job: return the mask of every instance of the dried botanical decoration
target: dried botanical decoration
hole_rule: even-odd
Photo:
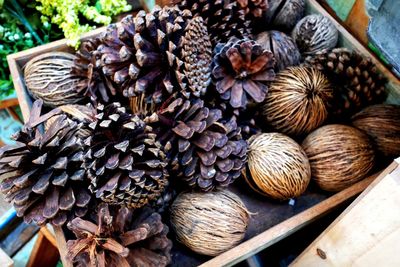
[[[212,76],[216,89],[222,100],[228,101],[233,108],[246,108],[249,98],[258,104],[264,100],[268,90],[268,83],[272,81],[275,77],[274,69],[275,61],[273,54],[269,51],[263,49],[260,45],[253,41],[248,39],[239,40],[234,38],[227,43],[217,45],[213,63]]]
[[[63,105],[76,103],[82,100],[83,96],[78,93],[84,85],[84,81],[82,77],[78,77],[71,74],[71,70],[74,65],[75,56],[71,54],[63,52],[50,52],[37,56],[32,59],[25,65],[24,74],[25,83],[30,94],[36,99],[42,99],[45,105],[55,107]]]
[[[379,104],[367,107],[353,116],[351,119],[352,125],[368,134],[374,142],[376,149],[382,154],[387,157],[394,158],[400,156],[400,106],[387,104]]]
[[[210,82],[211,45],[206,27],[201,17],[193,17],[189,10],[182,11],[175,7],[166,7],[162,8],[156,7],[148,14],[141,10],[136,16],[126,16],[119,25],[111,25],[106,31],[97,50],[100,55],[100,62],[104,74],[115,83],[119,90],[127,97],[139,96],[145,94],[147,103],[153,102],[159,104],[166,100],[173,92],[179,91],[187,97],[193,95],[197,97],[204,94]]]
[[[179,97],[168,102],[159,112],[158,116],[162,126],[162,131],[161,142],[166,143],[166,147],[170,147],[171,163],[171,175],[175,175],[182,178],[190,187],[199,188],[204,191],[208,191],[217,186],[227,186],[240,176],[240,172],[245,165],[246,160],[247,144],[242,138],[235,117],[228,119],[224,118],[220,109],[210,109],[204,106],[204,101],[199,99],[189,100]]]
[[[112,204],[124,205],[128,207],[139,208],[160,196],[165,187],[168,183],[168,174],[165,167],[167,166],[166,156],[151,127],[147,125],[138,115],[133,115],[127,112],[125,108],[118,103],[112,103],[105,106],[101,104],[97,106],[97,120],[89,125],[92,130],[92,135],[84,141],[86,149],[85,158],[85,164],[88,171],[88,176],[91,181],[90,189],[95,195],[98,198],[105,202]]]
[[[232,37],[243,38],[250,35],[250,20],[246,19],[245,11],[236,0],[170,0],[172,5],[177,5],[182,10],[190,10],[194,16],[198,16],[202,17],[207,27],[213,46],[221,42],[227,42]]]
[[[269,93],[264,102],[262,110],[263,118],[275,129],[289,135],[302,135],[307,134],[324,123],[328,116],[329,105],[332,104],[334,91],[333,88],[324,74],[315,69],[307,67],[293,67],[280,72],[276,77],[275,81],[271,83]]]
[[[291,31],[298,21],[304,16],[305,6],[305,0],[274,0],[269,2],[269,6],[266,12],[264,25],[287,32]]]
[[[383,102],[386,97],[385,87],[386,79],[379,73],[377,68],[370,58],[366,58],[356,52],[351,52],[345,48],[335,48],[335,49],[323,52],[319,52],[314,55],[306,58],[306,62],[324,73],[337,88],[335,90],[335,103],[332,107],[332,113],[339,117],[344,118],[356,112],[369,105]]]
[[[67,260],[72,263],[79,266],[111,266],[109,267],[147,266],[157,267],[167,266],[171,260],[170,251],[173,243],[166,237],[169,230],[166,225],[162,223],[160,214],[154,212],[149,208],[145,208],[134,212],[126,207],[110,207],[103,202],[98,208],[98,214],[96,219],[92,221],[77,218],[69,222],[67,226],[75,235],[76,239],[67,241]]]
[[[327,49],[331,49],[337,46],[338,38],[338,31],[335,26],[330,20],[330,19],[322,15],[317,14],[313,14],[305,17],[298,22],[292,32],[292,37],[295,42],[303,55],[308,55],[317,53]]]
[[[251,18],[258,18],[262,17],[263,13],[267,10],[268,6],[268,0],[237,0],[237,2],[241,8],[245,11],[245,14]]]
[[[276,62],[276,70],[279,71],[286,69],[288,67],[298,65],[300,64],[301,55],[294,41],[289,36],[282,32],[276,31],[267,31],[259,34],[256,39],[256,42],[261,45],[264,50],[271,51],[274,55]]]
[[[367,135],[353,127],[336,124],[332,124],[321,127],[309,134],[303,142],[302,146],[309,159],[313,179],[321,189],[328,191],[339,191],[350,186],[364,178],[373,169],[375,158],[373,147]]]
[[[76,53],[76,58],[74,59],[74,63],[71,69],[71,75],[82,78],[81,83],[77,88],[79,93],[89,97],[95,103],[100,101],[103,103],[108,103],[111,97],[115,96],[117,92],[110,79],[106,79],[100,66],[100,56],[96,48],[101,44],[101,40],[98,38],[94,38],[82,42],[79,49]]]
[[[311,178],[311,171],[309,162],[307,157],[301,146],[292,139],[280,133],[263,133],[258,135],[253,136],[249,139],[248,166],[248,172],[244,176],[249,186],[259,193],[278,200],[285,200],[300,196],[306,190]]]
[[[86,215],[91,196],[87,189],[88,185],[86,181],[85,171],[82,167],[83,154],[81,140],[75,136],[80,127],[77,123],[67,119],[66,115],[60,115],[45,133],[40,133],[39,128],[45,121],[55,115],[60,114],[61,110],[55,109],[41,116],[42,100],[37,100],[33,104],[29,120],[20,131],[15,135],[16,145],[1,147],[0,152],[0,191],[5,194],[5,199],[13,204],[18,216],[23,216],[27,223],[33,222],[39,225],[43,225],[49,222],[55,225],[62,225],[69,219]]]
[[[171,207],[171,222],[177,236],[178,241],[182,243],[195,252],[203,255],[216,256],[226,251],[235,246],[244,238],[250,217],[246,207],[238,196],[227,190],[219,190],[211,192],[201,193],[191,192],[181,193],[173,203]]]

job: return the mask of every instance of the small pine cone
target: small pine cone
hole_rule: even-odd
[[[33,222],[39,225],[43,225],[49,222],[55,225],[63,225],[67,220],[85,215],[91,198],[86,180],[85,171],[82,167],[83,153],[81,140],[74,136],[81,126],[69,119],[64,115],[60,115],[44,134],[40,133],[39,129],[45,121],[53,116],[60,114],[61,110],[55,109],[48,113],[40,116],[43,100],[37,100],[33,105],[30,118],[21,131],[15,135],[16,145],[1,147],[0,152],[0,191],[5,194],[5,199],[13,204],[18,216],[23,217],[27,223]]]
[[[332,112],[336,116],[340,115],[343,119],[369,105],[383,102],[386,97],[385,87],[386,79],[378,72],[377,68],[370,58],[366,58],[356,52],[352,52],[344,48],[336,48],[331,50],[320,52],[314,55],[306,58],[306,63],[313,66],[324,73],[330,79],[331,83],[337,85],[335,93],[336,101],[333,101]]]
[[[216,89],[222,100],[228,101],[233,108],[246,108],[248,102],[248,98],[253,99],[255,103],[260,103],[264,100],[268,90],[268,83],[275,78],[274,65],[275,67],[275,59],[271,51],[262,49],[262,47],[254,41],[246,39],[240,40],[234,38],[226,44],[219,44],[216,48],[216,53],[213,61],[212,76]]]
[[[268,9],[268,0],[237,0],[238,3],[240,7],[244,10],[246,15],[249,16],[250,14],[250,18],[258,18],[262,17],[264,12]]]
[[[108,266],[112,267],[127,266],[165,266],[169,264],[171,260],[170,251],[172,247],[172,243],[167,237],[169,230],[167,226],[162,223],[160,214],[154,212],[149,208],[145,208],[134,212],[126,207],[115,208],[109,207],[107,204],[103,203],[99,206],[97,218],[91,221],[77,218],[68,223],[68,227],[74,234],[76,239],[67,241],[68,254],[67,252],[67,260],[76,266]]]
[[[162,9],[156,6],[151,13],[147,14],[142,10],[135,16],[126,16],[119,25],[111,25],[106,31],[102,39],[102,43],[98,48],[103,73],[111,79],[127,98],[145,94],[147,102],[152,102],[159,104],[166,100],[173,92],[179,91],[188,98],[191,94],[197,97],[204,94],[210,82],[210,71],[209,67],[212,59],[211,45],[206,27],[201,17],[193,17],[189,10],[182,11],[175,7],[165,7]]]
[[[100,55],[97,51],[97,47],[101,44],[101,40],[98,37],[93,39],[84,41],[81,45],[79,50],[75,53],[76,57],[74,60],[74,63],[71,69],[71,74],[83,78],[80,86],[78,86],[79,93],[89,97],[96,104],[99,100],[104,103],[108,103],[111,97],[116,95],[116,90],[112,82],[103,75],[100,65],[99,64]]]
[[[88,171],[88,176],[91,181],[89,188],[98,198],[107,203],[118,205],[124,205],[130,208],[140,208],[152,200],[160,196],[168,182],[167,178],[168,174],[165,168],[167,164],[165,155],[159,142],[155,140],[156,136],[152,131],[152,128],[136,115],[128,114],[125,108],[118,103],[112,103],[106,106],[102,105],[97,106],[97,120],[88,126],[93,130],[92,136],[87,138],[84,142],[86,147],[85,160],[85,164]]]
[[[167,132],[161,139],[167,140],[170,144],[165,147],[171,147],[169,153],[171,156],[171,172],[182,178],[191,188],[199,188],[204,191],[208,191],[217,186],[227,186],[240,176],[241,171],[246,162],[247,144],[242,138],[234,116],[228,120],[224,119],[220,109],[210,109],[204,106],[204,102],[199,99],[189,100],[178,97],[166,105],[159,111],[158,116],[160,121],[165,127],[163,133]],[[167,129],[172,129],[169,133]]]

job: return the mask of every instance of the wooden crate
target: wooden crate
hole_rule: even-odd
[[[377,173],[352,186],[336,194],[332,194],[320,191],[312,187],[303,195],[296,199],[295,205],[290,205],[286,202],[274,202],[256,194],[238,181],[230,190],[238,194],[251,212],[256,213],[252,217],[244,241],[236,247],[214,258],[197,255],[175,242],[172,254],[173,260],[173,266],[192,266],[196,265],[213,266],[229,266],[241,261],[293,233],[359,194],[376,178]],[[24,118],[28,120],[30,107],[32,102],[26,90],[23,79],[23,67],[27,61],[37,55],[52,51],[72,51],[66,45],[65,39],[22,52],[8,56],[8,60]],[[340,32],[339,45],[358,50],[361,53],[373,59],[379,69],[390,81],[387,86],[389,91],[388,102],[395,103],[400,103],[400,81],[389,71],[352,36],[339,24],[314,0],[307,0],[307,13],[320,13],[332,19]],[[66,253],[66,244],[62,228],[55,228],[57,241],[64,266],[71,266],[64,261]],[[97,35],[103,30],[99,29],[84,35],[83,40]]]

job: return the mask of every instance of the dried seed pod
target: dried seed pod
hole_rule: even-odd
[[[385,156],[393,158],[400,156],[400,106],[385,104],[380,104],[367,107],[352,117],[352,125],[357,128],[367,133],[373,140],[377,150]]]
[[[30,94],[36,99],[42,99],[44,103],[49,106],[55,107],[68,104],[73,104],[81,101],[84,97],[78,93],[83,85],[83,78],[71,74],[71,70],[74,65],[75,56],[71,54],[63,52],[50,52],[35,57],[28,62],[25,67],[24,74],[25,83]]]
[[[372,144],[367,135],[355,128],[348,126],[336,124],[324,126],[310,133],[303,142],[302,146],[309,159],[312,174],[312,178],[318,185],[322,189],[328,191],[340,191],[363,179],[372,169],[374,165],[375,156]]]
[[[336,27],[330,20],[330,19],[322,15],[317,14],[313,14],[305,17],[298,22],[292,32],[292,38],[296,43],[301,53],[305,55],[315,54],[326,49],[331,49],[337,46],[338,38],[338,31]]]
[[[249,139],[248,164],[249,175],[246,173],[245,178],[251,188],[259,193],[278,200],[285,200],[300,196],[306,190],[311,178],[311,174],[310,165],[307,157],[300,145],[290,138],[280,133],[264,133],[253,136]]]
[[[182,193],[177,197],[171,207],[171,222],[177,236],[178,241],[182,243],[197,253],[205,255],[214,256],[218,255],[237,245],[244,237],[249,221],[249,213],[239,197],[227,190],[212,191],[214,192],[200,193],[192,192]]]
[[[269,2],[269,7],[265,14],[265,18],[266,22],[265,25],[272,26],[273,29],[278,29],[282,30],[286,32],[290,31],[303,16],[305,9],[305,0],[274,0]]]
[[[325,76],[319,71],[315,69],[306,67],[293,67],[280,72],[276,77],[275,81],[271,83],[270,90],[263,105],[263,116],[269,124],[277,130],[290,135],[302,135],[307,134],[321,125],[322,125],[328,116],[328,106],[333,98],[333,89]]]

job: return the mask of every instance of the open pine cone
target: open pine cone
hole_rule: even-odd
[[[169,153],[171,156],[171,175],[173,173],[184,180],[191,188],[199,188],[205,191],[210,190],[217,186],[227,186],[240,176],[241,171],[244,166],[246,161],[247,143],[241,138],[240,129],[237,125],[235,116],[228,120],[223,118],[221,110],[217,109],[210,109],[204,106],[204,102],[199,99],[190,100],[179,97],[166,103],[165,107],[159,111],[158,116],[161,123],[164,123],[162,132],[165,133],[160,139],[171,143],[166,147],[172,147]]]
[[[165,266],[170,262],[171,258],[170,251],[173,243],[167,238],[168,228],[161,220],[161,216],[157,213],[153,212],[150,208],[146,208],[139,210],[134,213],[129,209],[125,207],[111,209],[106,203],[99,205],[97,218],[93,221],[85,220],[77,218],[68,223],[68,228],[75,234],[76,239],[67,241],[68,252],[67,255],[67,260],[78,266],[89,266],[93,267],[102,266],[112,267],[145,266],[155,266],[153,267]]]
[[[268,90],[268,83],[274,79],[275,75],[274,69],[275,61],[273,54],[267,50],[263,50],[261,46],[252,40],[244,39],[240,40],[233,38],[228,43],[217,45],[213,62],[212,77],[217,90],[222,100],[228,101],[233,108],[246,108],[249,98],[258,104],[264,100]]]
[[[55,115],[60,114],[61,110],[56,109],[40,117],[43,100],[37,100],[33,105],[29,120],[20,131],[15,135],[16,145],[1,147],[0,152],[0,174],[1,182],[0,186],[1,192],[5,194],[5,199],[13,204],[18,216],[23,216],[27,223],[33,222],[39,225],[43,225],[49,222],[55,225],[63,225],[69,219],[85,215],[91,198],[86,180],[85,171],[82,167],[83,154],[81,140],[74,136],[81,126],[69,119],[64,115],[60,115],[44,134],[39,132],[39,128],[48,119]]]
[[[84,142],[86,147],[85,162],[91,184],[89,188],[98,198],[110,204],[123,205],[134,208],[140,208],[152,200],[160,196],[168,182],[167,178],[168,174],[165,168],[167,164],[165,155],[160,143],[155,140],[156,136],[152,131],[152,128],[136,115],[128,114],[125,108],[118,103],[112,103],[106,106],[102,105],[97,106],[97,120],[88,126],[93,130],[92,136],[87,138]]]
[[[191,95],[198,96],[204,94],[210,82],[211,45],[206,27],[201,17],[193,17],[189,10],[182,11],[175,7],[155,7],[151,13],[147,14],[142,10],[135,16],[126,16],[119,25],[111,25],[106,31],[102,39],[102,44],[97,48],[101,56],[100,62],[103,71],[116,85],[126,97],[131,97],[145,94],[147,102],[162,103],[175,91],[179,91],[187,97]]]
[[[250,17],[258,18],[262,17],[264,12],[267,10],[268,6],[268,0],[237,0],[238,3],[241,8],[244,9],[246,15],[251,15]]]

